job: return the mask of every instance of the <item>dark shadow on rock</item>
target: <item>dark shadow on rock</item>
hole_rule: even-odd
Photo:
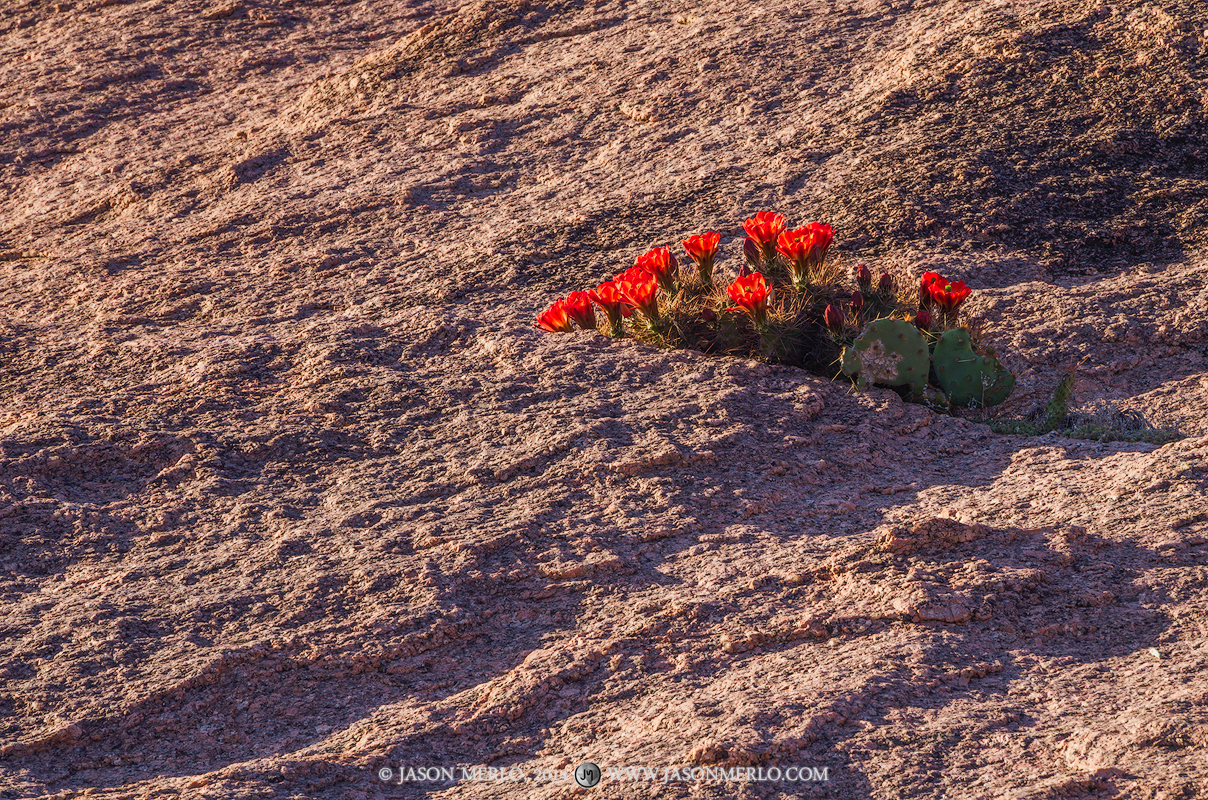
[[[1054,17],[1004,40],[1015,24],[1006,18],[981,20],[976,37],[961,31],[932,49],[919,66],[925,77],[887,95],[872,115],[858,124],[875,147],[870,147],[858,173],[836,191],[832,217],[836,228],[867,231],[852,243],[885,251],[912,239],[926,241],[929,249],[1022,252],[1042,262],[1057,281],[1073,285],[1131,269],[1138,262],[1172,263],[1204,244],[1204,215],[1187,210],[1208,194],[1203,168],[1208,145],[1208,128],[1193,107],[1195,37],[1173,29],[1169,47],[1137,32],[1133,14],[1104,15],[1092,10],[1076,20]],[[1156,91],[1104,113],[1096,98],[1112,83],[1141,80]],[[1126,67],[1138,44],[1146,53],[1145,60]],[[1008,102],[999,93],[1004,84],[1015,89]],[[985,47],[999,53],[997,58],[978,57]],[[1194,14],[1188,2],[1172,13]],[[909,137],[893,137],[902,125],[910,130]]]
[[[476,724],[473,737],[452,732],[445,720],[450,715],[443,700],[519,667],[550,632],[548,619],[533,616],[534,603],[519,592],[501,596],[484,581],[462,580],[442,593],[439,605],[451,610],[417,616],[401,613],[398,621],[363,629],[340,641],[325,642],[320,634],[226,650],[189,677],[109,714],[80,721],[87,737],[78,741],[36,743],[18,748],[6,759],[9,767],[22,769],[50,789],[118,786],[155,777],[201,774],[255,759],[297,752],[300,766],[292,776],[323,775],[334,770],[342,780],[354,780],[359,769],[303,758],[300,752],[376,713],[389,725],[388,705],[416,701],[430,705],[418,732],[395,741],[392,753],[410,755],[412,763],[486,763],[509,721],[506,717]],[[160,743],[167,739],[177,742],[171,759],[142,760],[148,739]],[[559,619],[576,616],[577,596],[558,594]],[[476,563],[466,563],[468,571],[489,570],[490,552],[485,550]],[[255,765],[236,769],[230,777],[254,779]],[[499,737],[490,733],[492,723],[502,728]]]
[[[847,652],[859,663],[880,665],[860,675],[860,688],[804,698],[779,697],[780,706],[751,730],[771,743],[790,721],[813,715],[796,763],[833,764],[837,753],[844,761],[836,777],[867,787],[862,772],[878,755],[877,735],[902,736],[904,715],[935,713],[956,702],[984,704],[987,712],[945,732],[911,762],[910,768],[939,774],[952,772],[946,755],[968,736],[1023,735],[1038,722],[1027,694],[1041,686],[1033,677],[1036,661],[1059,663],[1065,670],[1127,656],[1156,642],[1169,622],[1163,614],[1143,606],[1136,580],[1157,555],[1147,549],[1090,535],[1078,528],[1044,529],[993,528],[936,519],[884,531],[876,542],[855,544],[810,569],[801,585],[771,581],[751,591],[742,622],[751,635],[733,640],[695,673],[706,675],[728,671],[746,659],[792,654],[793,662],[805,670],[820,651],[833,658]],[[785,624],[784,612],[791,608],[810,622]],[[769,743],[767,763],[786,763]],[[701,622],[717,628],[725,619],[706,614]],[[867,788],[858,788],[845,796],[868,796]],[[1103,778],[1101,790],[1111,792],[1112,778]],[[858,676],[835,674],[836,681],[846,682]],[[723,606],[713,610],[724,615],[732,612]],[[887,631],[898,633],[883,645]]]

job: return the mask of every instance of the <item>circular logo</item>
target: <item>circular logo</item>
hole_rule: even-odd
[[[590,762],[584,762],[577,766],[574,772],[574,777],[576,782],[580,787],[589,788],[596,786],[601,781],[602,773],[600,768],[597,764]]]
[[[378,776],[380,780],[385,781],[389,781],[393,776],[393,772],[391,768],[387,767],[382,767],[378,772]]]

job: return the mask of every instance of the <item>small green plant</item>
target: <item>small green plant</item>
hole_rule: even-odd
[[[1046,402],[1023,419],[983,419],[996,433],[1033,436],[1051,433],[1071,438],[1109,442],[1144,442],[1161,445],[1185,438],[1184,434],[1172,429],[1152,427],[1140,414],[1115,411],[1101,411],[1092,415],[1071,413],[1076,370],[1071,368],[1060,379]]]
[[[1045,403],[1023,418],[1005,418],[1021,401],[1009,401],[1016,379],[992,351],[979,349],[977,324],[963,315],[962,306],[972,289],[932,271],[923,272],[916,284],[882,271],[877,279],[865,263],[856,265],[853,288],[828,252],[834,236],[832,226],[814,222],[790,231],[782,215],[765,210],[746,220],[742,262],[727,280],[716,264],[721,235],[714,231],[688,237],[681,243],[697,269],[685,273],[668,247],[652,247],[628,269],[588,292],[573,292],[538,315],[535,325],[550,332],[596,329],[612,337],[630,337],[666,348],[694,348],[707,353],[740,355],[804,368],[818,374],[835,375],[837,366],[862,390],[874,385],[891,386],[933,409],[970,416],[1002,434],[1036,435],[1053,432],[1076,438],[1166,443],[1183,437],[1178,432],[1146,426],[1123,414],[1107,420],[1070,415],[1075,370],[1068,370]]]
[[[1129,430],[1090,421],[1079,423],[1066,431],[1057,431],[1071,438],[1109,442],[1128,442],[1133,443],[1142,442],[1159,445],[1167,444],[1186,438],[1186,435],[1176,430],[1152,428],[1147,427],[1140,430]]]
[[[1055,388],[1050,399],[1039,413],[1032,415],[1033,419],[1015,420],[990,420],[989,425],[996,433],[1030,435],[1039,435],[1053,431],[1064,422],[1067,416],[1069,403],[1072,396],[1075,372],[1071,370],[1064,375]]]

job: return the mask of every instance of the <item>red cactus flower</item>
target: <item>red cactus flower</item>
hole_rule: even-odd
[[[815,263],[820,264],[824,261],[826,254],[833,241],[834,235],[834,230],[831,225],[817,222],[807,224],[806,229],[810,231],[813,241],[813,246],[818,249],[817,259]]]
[[[866,265],[862,263],[856,267],[856,278],[859,289],[864,292],[871,292],[872,284],[872,274]]]
[[[808,277],[813,243],[812,232],[807,228],[782,232],[776,239],[776,251],[783,255],[789,262],[790,274],[794,285],[800,286],[805,283]]]
[[[743,251],[744,257],[744,264],[740,268],[739,277],[744,277],[761,268],[762,262],[762,250],[758,242],[749,236],[744,239]]]
[[[936,281],[929,287],[932,301],[946,312],[951,313],[960,305],[972,291],[961,281],[956,282]]]
[[[571,292],[563,302],[567,314],[582,330],[596,330],[596,318],[589,293],[581,291]]]
[[[643,314],[647,319],[652,321],[659,318],[658,305],[658,284],[654,275],[643,267],[636,265],[614,279],[618,289],[626,303]]]
[[[766,322],[767,306],[773,295],[773,291],[761,273],[755,271],[749,275],[737,278],[726,290],[733,302],[738,303],[737,307],[726,310],[742,310],[750,314],[756,324],[761,326]]]
[[[930,290],[931,285],[936,282],[946,282],[939,273],[931,271],[923,273],[920,279],[920,307],[923,308],[929,307],[932,301]]]
[[[651,273],[656,279],[660,287],[669,294],[674,291],[674,284],[678,269],[678,263],[668,247],[656,247],[639,257],[635,265]]]
[[[712,285],[712,274],[714,262],[720,240],[720,234],[716,232],[711,232],[703,234],[694,235],[680,242],[697,266],[703,282],[708,285]]]
[[[914,323],[921,331],[929,331],[932,323],[932,318],[930,313],[927,308],[923,307],[919,311],[915,316]]]
[[[750,238],[754,240],[761,250],[762,265],[769,265],[773,263],[776,252],[775,247],[777,238],[786,228],[783,215],[768,211],[757,212],[754,217],[745,221],[744,228]]]
[[[575,332],[574,324],[566,309],[565,300],[557,300],[535,319],[535,326],[550,332]]]
[[[833,228],[829,225],[814,222],[796,230],[781,232],[776,241],[776,250],[790,262],[790,272],[794,284],[800,286],[806,283],[811,269],[822,263],[833,239]]]
[[[844,324],[844,319],[841,310],[832,304],[828,304],[824,312],[824,322],[827,328],[833,333],[838,334],[842,332]]]
[[[883,295],[888,296],[893,293],[894,283],[892,276],[887,272],[882,272],[878,285],[878,292]]]
[[[745,220],[744,227],[745,232],[762,247],[774,244],[777,238],[785,229],[784,215],[768,211],[757,212],[755,217]]]
[[[610,326],[610,331],[614,336],[620,332],[623,318],[632,315],[632,308],[627,305],[615,281],[607,281],[599,285],[596,290],[592,290],[588,292],[590,299],[603,310],[608,317]]]

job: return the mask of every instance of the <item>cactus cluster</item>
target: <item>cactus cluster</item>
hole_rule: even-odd
[[[715,231],[688,237],[681,243],[697,269],[683,272],[669,247],[656,247],[639,257],[633,266],[588,292],[574,292],[539,315],[535,324],[552,333],[594,328],[614,337],[629,336],[665,347],[690,347],[710,353],[745,355],[831,375],[836,362],[861,390],[875,384],[897,387],[932,406],[976,408],[1002,404],[1014,387],[1014,376],[991,354],[978,354],[968,328],[963,326],[961,305],[971,291],[963,282],[953,282],[930,270],[920,274],[916,292],[909,283],[882,271],[878,280],[864,263],[853,269],[854,285],[844,283],[843,272],[827,256],[834,236],[831,226],[814,222],[791,231],[780,214],[764,211],[747,220],[742,262],[726,282],[720,281],[725,266],[716,263],[721,236]]]

